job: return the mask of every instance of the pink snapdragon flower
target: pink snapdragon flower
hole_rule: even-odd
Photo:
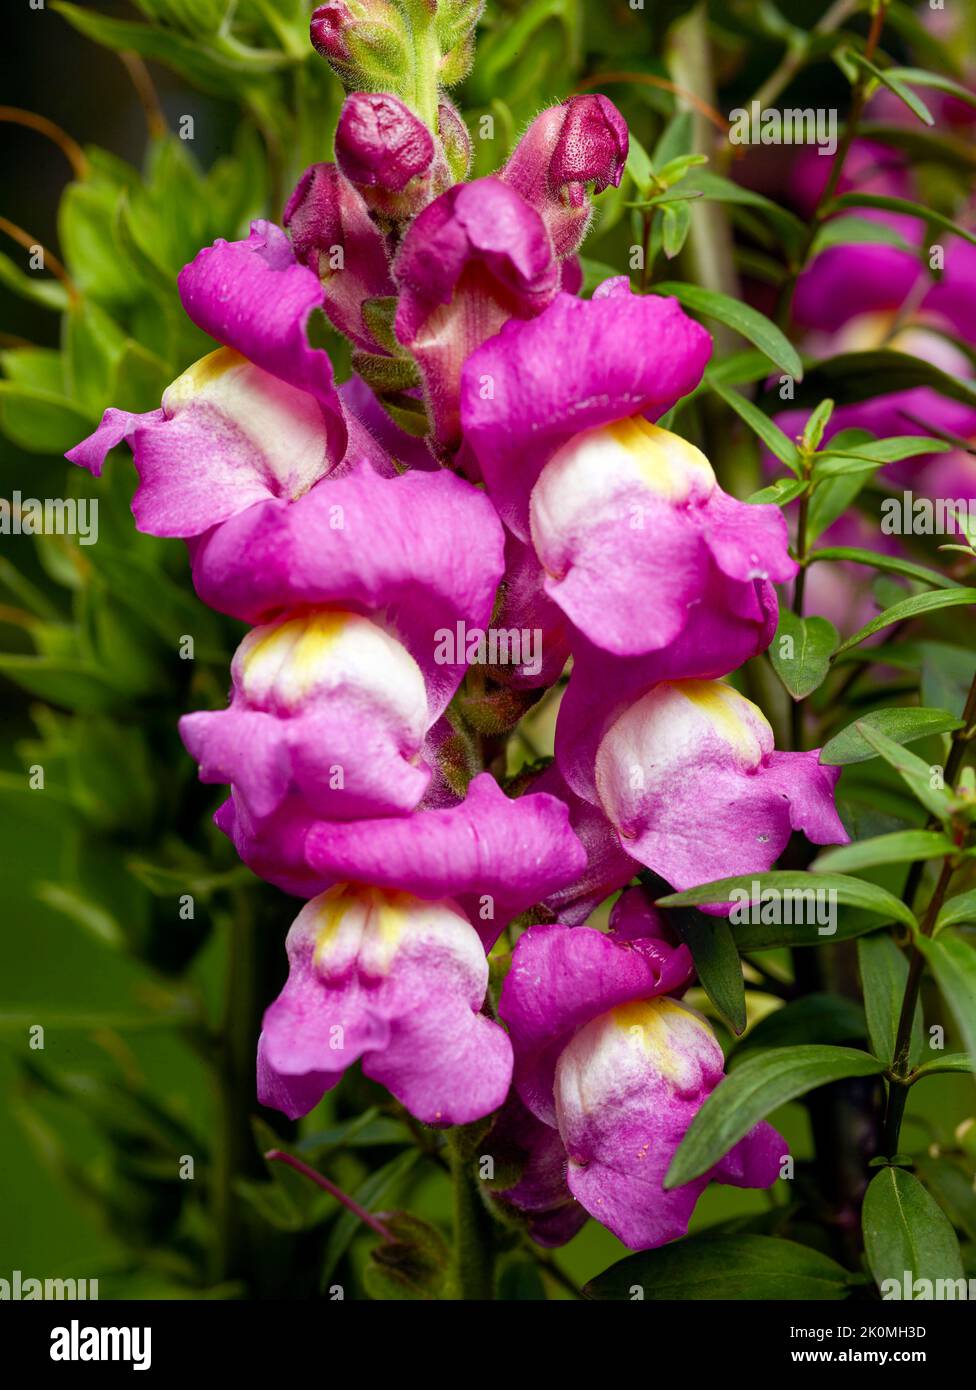
[[[160,408],[142,415],[109,408],[95,433],[66,455],[98,476],[109,450],[128,440],[140,479],[132,509],[138,528],[158,536],[196,537],[264,499],[292,500],[307,493],[317,482],[365,458],[392,473],[392,467],[372,437],[343,406],[326,352],[310,346],[306,332],[311,314],[323,303],[319,278],[297,262],[285,232],[269,222],[254,222],[248,240],[206,247],[179,275],[180,295],[190,319],[224,345],[194,364],[167,389]]]
[[[625,168],[630,137],[623,117],[607,96],[578,95],[539,114],[519,141],[499,176],[540,212],[552,239],[556,255],[562,260],[576,252],[583,242],[593,210],[586,189],[591,184],[597,192],[619,185]]]
[[[705,1020],[672,996],[689,981],[692,969],[687,947],[674,945],[653,908],[636,909],[627,902],[624,932],[616,939],[589,928],[571,928],[558,924],[532,927],[519,939],[501,996],[500,1014],[509,1027],[515,1058],[514,1087],[522,1103],[537,1120],[557,1132],[565,1152],[565,1184],[582,1207],[633,1249],[653,1248],[685,1234],[698,1197],[711,1180],[738,1186],[770,1186],[778,1176],[787,1145],[771,1126],[762,1121],[708,1173],[680,1187],[666,1191],[663,1179],[692,1119],[724,1074],[722,1051]],[[517,1185],[501,1197],[516,1208],[527,1195],[530,1221],[539,1205]],[[555,1242],[574,1233],[564,1214],[554,1230],[541,1230]],[[560,1213],[559,1191],[550,1175],[545,1211]]]
[[[264,1104],[282,1110],[292,1119],[306,1114],[360,1057],[364,1073],[383,1084],[423,1123],[442,1126],[472,1122],[500,1107],[507,1092],[512,1068],[511,1044],[504,1031],[481,1012],[488,984],[488,964],[480,939],[465,918],[448,902],[422,902],[405,893],[342,884],[307,903],[288,933],[289,979],[277,1000],[266,1010],[258,1055],[258,1099]]]

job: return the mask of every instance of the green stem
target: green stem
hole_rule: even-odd
[[[218,1066],[219,1115],[216,1139],[212,1196],[216,1231],[214,1254],[214,1280],[220,1282],[242,1272],[244,1237],[235,1188],[237,1179],[253,1165],[254,1147],[248,1123],[253,1104],[254,1070],[258,1010],[256,949],[258,929],[251,892],[241,891],[234,895],[230,919],[225,925],[227,977]]]
[[[462,1127],[448,1131],[447,1140],[453,1184],[454,1250],[448,1285],[448,1296],[456,1300],[485,1301],[494,1298],[494,1265],[495,1255],[493,1222],[481,1198],[474,1171],[475,1155],[472,1149],[469,1135]]]
[[[810,219],[808,231],[797,261],[791,268],[781,292],[778,313],[779,324],[785,327],[790,321],[793,297],[797,281],[808,260],[821,225],[829,213],[830,206],[836,193],[848,154],[856,137],[859,123],[867,98],[867,90],[872,78],[870,73],[861,71],[855,82],[850,112],[825,185]],[[885,20],[888,0],[873,0],[871,26],[865,46],[865,57],[871,61],[877,48]]]
[[[917,947],[913,947],[898,1023],[883,1126],[882,1149],[886,1157],[892,1157],[897,1153],[901,1125],[909,1088],[911,1039],[925,959]],[[938,882],[928,905],[921,927],[921,935],[930,936],[954,871],[955,864],[950,856],[943,860]]]
[[[897,1152],[901,1124],[910,1084],[910,1057],[911,1035],[924,965],[924,957],[913,945],[896,1035],[882,1135],[882,1150],[889,1158]],[[954,733],[944,772],[944,783],[951,788],[955,785],[976,726],[976,675],[974,675],[962,716],[962,728]],[[920,929],[923,936],[930,936],[950,882],[954,868],[953,860],[946,857]],[[924,866],[920,860],[912,865],[907,877],[903,897],[907,905],[912,908]]]
[[[438,115],[439,93],[438,75],[441,59],[440,47],[436,31],[435,7],[429,7],[425,0],[409,0],[406,9],[412,32],[414,65],[413,76],[413,99],[411,104],[415,112],[436,135],[438,130]]]

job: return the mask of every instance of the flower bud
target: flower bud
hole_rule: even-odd
[[[428,127],[396,97],[386,93],[359,93],[351,94],[343,106],[335,135],[336,158],[343,173],[358,189],[367,205],[380,216],[404,221],[414,216],[451,181],[445,156],[438,149]]]
[[[362,320],[364,301],[393,294],[384,238],[371,219],[366,204],[357,189],[343,177],[334,164],[316,164],[306,170],[287,203],[283,219],[298,260],[315,272],[322,282],[325,308],[332,322],[360,348],[374,352],[381,349]]]
[[[626,123],[612,102],[602,95],[580,95],[541,113],[521,139],[500,176],[540,212],[551,234],[557,255],[562,258],[576,251],[583,240],[591,213],[585,187],[592,183],[597,192],[620,183],[626,161],[629,141]]]
[[[438,108],[439,134],[449,168],[455,180],[464,181],[468,176],[472,160],[472,144],[470,134],[460,113],[454,104],[442,95]]]
[[[317,52],[323,56],[346,85],[389,85],[398,75],[407,72],[410,60],[410,43],[407,28],[396,6],[388,0],[330,0],[313,11],[310,23],[310,39]]]
[[[484,0],[438,0],[435,22],[437,37],[442,56],[438,73],[438,81],[444,86],[452,86],[459,82],[467,75],[473,62],[476,24],[484,8]]]

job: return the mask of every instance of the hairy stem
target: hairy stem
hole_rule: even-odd
[[[448,1132],[448,1147],[453,1184],[454,1245],[452,1264],[448,1283],[449,1297],[457,1300],[482,1301],[493,1299],[495,1247],[493,1222],[481,1199],[473,1169],[475,1158],[468,1135],[462,1127]]]

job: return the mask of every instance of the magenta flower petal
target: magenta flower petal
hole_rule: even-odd
[[[248,240],[235,242],[218,241],[203,250],[180,273],[178,283],[184,309],[197,326],[280,380],[310,395],[322,407],[330,457],[342,457],[346,443],[345,425],[337,399],[331,366],[326,352],[310,347],[307,335],[308,316],[322,304],[322,290],[316,275],[298,263],[285,231],[269,222],[254,222]]]
[[[423,1123],[442,1125],[469,1123],[499,1107],[506,1096],[511,1073],[511,1048],[505,1032],[480,1012],[487,988],[488,966],[480,941],[468,922],[446,903],[421,903],[408,895],[342,885],[307,904],[290,929],[287,944],[291,972],[284,990],[266,1012],[259,1054],[259,1099],[295,1118],[307,1112],[353,1062],[362,1057],[364,1072],[383,1083]]]
[[[778,506],[746,506],[721,491],[706,457],[691,444],[637,416],[575,435],[547,462],[530,496],[531,535],[546,575],[545,590],[590,642],[619,656],[635,656],[671,645],[689,622],[697,622],[696,608],[731,581],[744,587],[737,604],[754,605],[747,586],[757,579],[792,579],[797,567],[788,552],[786,523]]]
[[[474,628],[489,626],[496,587],[503,572],[504,532],[488,499],[475,488],[445,471],[404,474],[392,479],[379,478],[371,468],[362,468],[316,488],[289,506],[269,502],[234,517],[200,543],[193,557],[194,582],[200,597],[212,607],[254,624],[293,607],[332,605],[381,616],[423,670],[434,714],[442,712],[467,669],[461,652],[455,662],[439,662],[437,633],[462,621]]]
[[[627,157],[629,138],[625,121],[611,101],[603,95],[578,95],[539,114],[520,140],[500,175],[530,204],[540,212],[552,238],[556,253],[561,259],[575,252],[585,237],[591,211],[585,188],[592,184],[598,192],[620,183]]]
[[[567,1184],[567,1155],[558,1131],[537,1119],[524,1105],[513,1089],[500,1110],[484,1143],[485,1153],[493,1158],[496,1165],[519,1165],[521,1173],[517,1183],[505,1190],[492,1192],[493,1199],[509,1212],[519,1213],[533,1241],[544,1247],[559,1247],[574,1237],[586,1222],[588,1214],[572,1195]]]
[[[486,939],[494,940],[506,922],[579,874],[585,865],[585,851],[571,831],[566,805],[549,794],[530,794],[512,801],[506,796],[487,772],[472,779],[465,801],[454,807],[418,811],[410,815],[342,823],[321,822],[310,828],[304,845],[308,865],[327,882],[348,879],[404,889],[424,899],[457,898],[465,904]]]
[[[769,581],[732,584],[713,573],[704,589],[702,599],[689,610],[688,621],[677,638],[666,647],[632,658],[613,657],[578,634],[573,638],[574,658],[573,672],[560,706],[554,747],[562,774],[573,791],[590,802],[597,802],[594,768],[597,747],[614,720],[649,689],[663,680],[713,679],[727,674],[767,648],[777,627],[778,608],[774,587]]]
[[[255,823],[275,813],[291,790],[302,797],[310,815],[343,819],[411,810],[423,796],[430,774],[419,761],[424,735],[432,719],[423,675],[407,651],[379,625],[360,616],[332,609],[294,615],[252,631],[242,642],[232,663],[233,695],[229,709],[184,715],[179,727],[188,750],[199,762],[202,781],[231,783]]]
[[[461,805],[375,820],[354,820],[344,824],[318,823],[307,834],[305,851],[310,867],[331,881],[347,878],[384,887],[401,887],[421,898],[458,898],[469,902],[480,931],[493,941],[506,922],[579,874],[585,863],[584,851],[570,827],[568,809],[552,795],[526,795],[511,802],[488,772],[474,778]]]
[[[553,1084],[559,1056],[573,1035],[595,1017],[631,1000],[644,1000],[685,986],[695,971],[689,949],[657,937],[620,942],[594,929],[553,924],[530,927],[520,938],[501,995],[499,1011],[510,1032],[516,1059],[514,1085],[528,1109],[545,1123],[556,1124]]]
[[[690,1216],[701,1193],[712,1178],[737,1185],[767,1187],[779,1177],[781,1159],[789,1152],[786,1143],[765,1121],[758,1125],[710,1172],[676,1189],[664,1190],[663,1179],[692,1119],[724,1073],[721,1048],[703,1018],[671,999],[662,996],[623,1005],[592,1020],[565,1046],[556,1068],[555,1103],[559,1129],[569,1157],[568,1186],[584,1207],[632,1249],[654,1248],[686,1234]]]
[[[527,322],[511,322],[469,357],[463,368],[461,391],[465,441],[504,520],[521,539],[529,540],[529,499],[540,473],[559,448],[580,432],[636,415],[658,416],[698,384],[711,350],[711,337],[671,299],[622,295],[586,301],[561,293],[541,315]]]
[[[324,307],[334,325],[367,352],[382,351],[366,327],[361,310],[366,299],[393,295],[395,291],[390,274],[385,238],[373,222],[361,194],[332,164],[315,164],[305,171],[285,207],[283,221],[291,236],[297,259],[320,280]]]
[[[816,843],[844,843],[848,837],[834,807],[833,794],[840,770],[819,765],[817,752],[775,754],[771,729],[760,710],[731,687],[718,682],[686,681],[657,685],[619,717],[602,740],[596,756],[595,779],[600,802],[629,853],[679,890],[727,876],[768,870],[786,846],[793,829],[804,830]]]
[[[428,206],[411,224],[394,263],[394,276],[401,290],[396,322],[396,336],[412,353],[421,368],[435,442],[444,453],[456,449],[461,437],[459,402],[462,367],[472,352],[512,317],[529,318],[544,309],[558,291],[560,272],[548,233],[538,213],[501,180],[491,177],[453,186]]]

